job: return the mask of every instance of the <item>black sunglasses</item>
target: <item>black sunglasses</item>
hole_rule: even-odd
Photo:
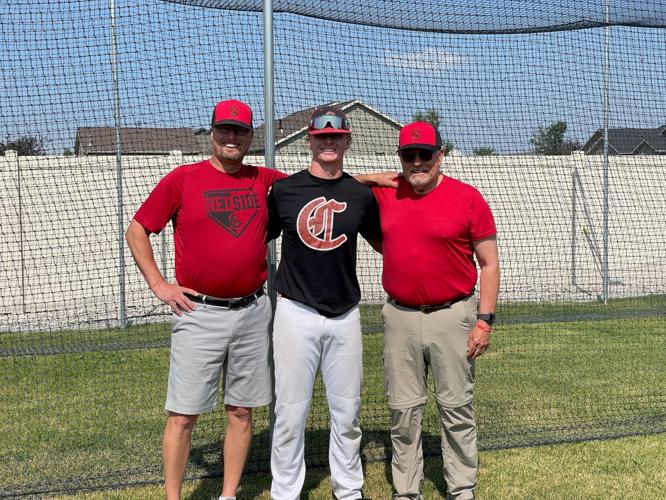
[[[403,161],[408,162],[412,162],[416,159],[417,155],[421,161],[427,162],[431,160],[435,152],[433,151],[421,149],[417,149],[415,150],[404,150],[399,152],[399,155]]]
[[[348,120],[344,118],[334,115],[322,115],[310,120],[309,126],[310,130],[321,130],[326,128],[330,128],[342,130],[350,130],[350,125]]]

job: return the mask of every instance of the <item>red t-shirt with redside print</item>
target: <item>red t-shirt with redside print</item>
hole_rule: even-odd
[[[178,167],[164,177],[157,185],[137,212],[134,219],[151,233],[159,233],[171,219],[174,225],[175,257],[175,271],[178,284],[204,294],[223,298],[240,297],[250,294],[263,285],[267,277],[266,250],[268,216],[266,201],[267,193],[275,180],[285,177],[283,173],[270,169],[245,165],[235,174],[222,173],[207,160],[197,163]]]
[[[431,305],[440,304],[470,294],[476,285],[477,273],[472,242],[495,235],[496,228],[490,208],[482,196],[474,187],[449,177],[444,177],[438,186],[428,194],[422,195],[415,194],[406,180],[400,179],[398,189],[384,188],[372,188],[379,206],[383,241],[383,286],[389,296],[408,305]]]

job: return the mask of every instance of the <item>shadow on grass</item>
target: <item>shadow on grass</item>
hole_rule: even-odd
[[[270,459],[269,436],[268,429],[254,434],[252,448],[238,494],[238,499],[268,498],[270,494],[271,478],[269,467]],[[186,497],[190,500],[208,500],[217,498],[222,488],[223,461],[221,457],[222,442],[214,442],[192,447],[190,454],[190,464],[197,468],[199,476],[208,478],[197,483],[196,489]],[[306,447],[305,451],[307,472],[301,498],[309,498],[311,494],[321,488],[321,484],[329,479],[328,455],[329,429],[306,430]],[[370,429],[363,432],[363,443],[361,451],[364,463],[376,462],[385,462],[384,473],[387,484],[392,484],[390,463],[391,449],[389,429],[383,430]],[[433,487],[442,498],[446,498],[446,483],[444,479],[441,460],[425,460],[424,476],[426,480],[432,483]],[[423,444],[424,454],[429,457],[437,457],[440,452],[440,436],[423,431]],[[252,480],[245,477],[251,474]]]
[[[248,463],[238,493],[238,499],[268,498],[270,494],[271,475],[260,462],[268,463],[270,451],[267,447],[269,440],[268,431],[264,430],[254,436]],[[195,490],[186,497],[190,500],[209,500],[218,496],[222,490],[222,471],[224,465],[220,457],[222,447],[220,443],[210,443],[202,446],[193,446],[190,455],[190,462],[203,472],[208,479],[204,481],[199,481]],[[306,476],[300,498],[308,498],[321,487],[322,482],[328,481],[330,476],[328,464],[328,451],[329,429],[318,429],[305,432]],[[363,432],[363,445],[361,451],[364,463],[373,462],[385,462],[384,473],[387,484],[391,484],[391,441],[388,429],[384,431],[376,430],[367,430]],[[426,461],[424,474],[442,498],[446,497],[446,485],[442,471],[442,461]],[[428,456],[435,456],[439,451],[439,436],[423,432],[424,448]],[[246,480],[248,474],[252,474],[252,480]]]
[[[223,479],[223,460],[221,456],[222,442],[215,442],[191,447],[189,463],[197,469],[199,477],[206,476],[207,480],[199,482],[196,488],[187,498],[191,500],[205,500],[216,499],[221,492]],[[238,499],[250,499],[269,495],[271,482],[271,475],[267,469],[270,463],[270,443],[268,429],[254,434],[252,447],[244,473],[244,477],[252,473],[252,482],[241,478],[241,485],[238,492]],[[307,472],[302,492],[302,497],[307,498],[310,492],[319,488],[322,481],[327,479],[329,475],[328,462],[328,447],[329,429],[306,431],[306,448],[305,452]]]
[[[424,458],[431,458],[432,460],[424,460],[424,480],[432,483],[434,489],[437,493],[439,498],[446,498],[447,491],[447,487],[443,472],[443,465],[442,460],[433,459],[441,456],[441,437],[427,432],[423,432],[422,439]],[[388,442],[386,458],[384,460],[384,472],[385,478],[388,484],[392,484],[391,457],[391,451],[390,436],[388,432],[386,434]]]

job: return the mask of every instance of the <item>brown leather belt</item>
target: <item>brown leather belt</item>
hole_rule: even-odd
[[[471,293],[471,294],[454,299],[440,304],[428,305],[411,305],[403,303],[391,297],[388,297],[388,302],[392,304],[400,307],[418,311],[428,314],[436,311],[449,308],[456,303],[467,299],[473,296],[474,292]]]
[[[260,288],[252,294],[244,297],[233,299],[221,299],[203,295],[199,295],[197,296],[189,294],[185,294],[191,301],[198,303],[231,309],[240,309],[246,307],[265,294],[264,289]]]

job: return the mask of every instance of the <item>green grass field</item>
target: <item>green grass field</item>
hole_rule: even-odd
[[[163,406],[168,365],[168,325],[145,325],[122,330],[73,331],[23,334],[0,334],[0,403],[5,410],[0,418],[0,494],[64,490],[76,486],[97,487],[160,479],[160,443],[164,419]],[[562,315],[568,310],[561,305],[546,306],[504,305],[500,310],[509,321],[495,328],[492,349],[478,362],[476,407],[482,450],[641,433],[666,431],[666,383],[662,374],[666,352],[666,301],[663,296],[614,304],[611,319],[562,322]],[[364,456],[371,461],[386,456],[389,449],[388,414],[383,394],[382,333],[364,335],[365,360],[362,425],[364,430]],[[195,432],[189,475],[196,476],[215,474],[220,471],[219,450],[224,421],[220,412],[202,416]],[[326,464],[327,410],[320,384],[316,392],[308,424],[307,453],[309,464]],[[268,456],[268,411],[261,408],[256,414],[255,440],[248,469],[266,468]],[[438,450],[436,407],[429,403],[424,434],[427,451]],[[575,313],[585,315],[603,313],[598,304],[578,305]],[[376,309],[364,308],[364,324],[372,326],[379,321]],[[520,323],[516,318],[538,318],[540,322]]]
[[[523,499],[554,500],[586,499],[595,500],[624,500],[628,498],[655,499],[663,498],[666,491],[666,433],[656,435],[589,442],[481,452],[477,498],[485,500]],[[83,500],[158,500],[164,497],[161,485],[149,485],[96,492],[82,492],[57,498]],[[366,463],[364,494],[374,500],[391,499],[390,471],[387,462]],[[330,500],[330,479],[327,468],[313,468],[307,472],[302,498],[312,500]],[[266,473],[244,475],[238,494],[239,499],[270,500],[270,475]],[[424,494],[426,499],[443,498],[446,486],[442,476],[441,461],[435,457],[425,460]],[[221,478],[187,481],[183,487],[183,497],[192,500],[208,500],[218,496],[221,486]]]

